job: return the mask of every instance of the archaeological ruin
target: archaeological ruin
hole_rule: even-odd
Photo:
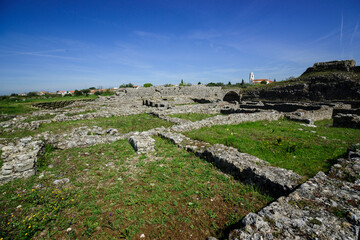
[[[34,136],[19,138],[14,141],[2,139],[0,147],[2,151],[1,157],[3,161],[0,174],[0,184],[41,174],[37,167],[37,162],[44,152],[44,145],[50,145],[57,149],[68,149],[76,147],[83,147],[126,139],[140,155],[154,152],[154,136],[159,136],[213,164],[222,171],[247,184],[258,186],[276,199],[259,211],[247,214],[238,226],[230,232],[228,239],[360,239],[360,148],[349,151],[347,156],[332,166],[329,173],[320,172],[303,182],[303,177],[293,171],[273,166],[262,159],[221,144],[211,144],[186,137],[183,133],[191,130],[218,125],[232,125],[246,122],[265,121],[276,121],[284,118],[307,125],[313,126],[315,121],[326,119],[333,119],[333,127],[360,129],[360,90],[359,69],[354,60],[317,63],[296,80],[290,80],[276,85],[268,84],[265,88],[243,89],[224,89],[220,87],[194,86],[186,86],[135,88],[119,89],[115,95],[100,97],[93,101],[78,101],[54,103],[44,103],[33,105],[39,109],[28,116],[10,116],[8,120],[0,122],[1,131],[9,133],[16,131],[32,131],[47,123],[97,119],[101,117],[124,116],[145,113],[175,124],[170,127],[160,127],[141,132],[119,133],[116,128],[105,129],[95,126],[91,127],[85,126],[75,128],[70,132],[56,135],[50,131],[43,132]],[[182,113],[204,113],[217,115],[195,122],[170,116]],[[53,117],[44,120],[26,121],[30,116],[50,115]],[[336,215],[335,209],[341,209],[345,215],[340,218]],[[353,182],[349,181],[343,176],[352,176]],[[210,235],[208,239],[216,239]]]

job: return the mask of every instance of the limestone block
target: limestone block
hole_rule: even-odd
[[[15,172],[22,172],[28,170],[32,168],[34,168],[35,163],[34,159],[29,159],[25,161],[20,163],[16,164],[14,167]]]
[[[135,133],[135,134],[129,137],[128,140],[129,142],[133,147],[137,153],[146,153],[151,151],[155,151],[155,140],[148,135],[144,134]]]

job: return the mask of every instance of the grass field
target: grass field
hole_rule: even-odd
[[[127,141],[119,141],[111,144],[97,145],[86,148],[76,148],[60,151],[49,148],[41,162],[40,174],[45,174],[42,178],[35,176],[28,179],[15,180],[0,187],[0,239],[29,239],[33,237],[37,239],[137,239],[144,233],[147,239],[204,239],[208,236],[221,236],[224,228],[237,222],[250,211],[256,211],[272,200],[269,196],[263,195],[251,186],[246,186],[219,171],[212,165],[160,138],[156,138],[156,152],[151,155],[137,155]],[[65,177],[71,180],[66,185],[56,186],[51,182]],[[54,168],[48,168],[49,163]]]
[[[10,133],[4,132],[0,133],[0,137],[7,138],[33,136],[42,132],[49,131],[57,134],[70,132],[72,129],[77,128],[83,126],[90,126],[88,127],[97,126],[101,127],[105,130],[108,128],[115,128],[121,133],[125,133],[133,131],[145,131],[154,128],[162,126],[169,127],[174,124],[147,114],[139,114],[137,115],[121,116],[105,118],[98,118],[86,120],[81,120],[61,122],[55,122],[42,124],[39,128],[33,131],[25,130],[20,130]]]
[[[67,101],[73,100],[88,99],[94,99],[98,97],[95,95],[90,95],[88,96],[77,96],[79,97],[71,96],[62,97],[48,98],[25,98],[27,97],[17,99],[13,99],[1,100],[0,103],[0,114],[23,114],[30,113],[37,110],[36,108],[31,107],[31,105],[35,103],[46,102]]]
[[[189,120],[193,122],[198,121],[211,117],[218,115],[219,114],[214,114],[196,113],[183,113],[179,114],[173,114],[168,116],[173,117],[184,119],[185,119]]]
[[[315,123],[318,127],[314,128],[303,126],[298,123],[286,120],[281,120],[272,122],[264,121],[243,123],[238,125],[216,126],[203,128],[185,133],[188,137],[213,144],[219,143],[234,147],[240,151],[245,152],[258,157],[276,166],[292,170],[306,177],[310,177],[314,175],[319,171],[327,172],[336,159],[346,153],[348,147],[352,144],[360,142],[360,129],[351,129],[331,127],[333,121],[329,120],[319,121]]]

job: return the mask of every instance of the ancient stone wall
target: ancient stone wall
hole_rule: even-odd
[[[42,153],[44,145],[44,141],[32,141],[32,137],[26,137],[28,138],[23,138],[15,145],[10,145],[2,147],[2,152],[1,157],[4,163],[1,168],[0,179],[0,184],[19,178],[26,178],[32,176],[36,174],[37,162],[38,158]]]
[[[189,96],[206,99],[207,98],[216,98],[214,99],[222,98],[223,94],[221,87],[215,87],[199,86],[183,86],[165,87],[161,86],[155,87],[142,87],[138,89],[132,88],[127,88],[119,89],[116,93],[117,96],[124,98],[160,98],[172,96]]]
[[[76,102],[88,102],[96,100],[94,99],[82,99],[80,100],[76,100],[62,101],[48,102],[44,102],[40,103],[32,104],[32,108],[33,107],[44,109],[53,109],[62,108],[67,106]]]
[[[360,213],[359,209],[360,197],[360,182],[357,178],[356,182],[349,181],[349,177],[344,178],[341,176],[349,176],[349,173],[344,174],[344,171],[349,171],[355,176],[359,176],[360,172],[359,164],[360,160],[360,151],[355,152],[350,152],[347,160],[340,160],[341,165],[335,164],[327,177],[322,171],[304,183],[292,193],[285,197],[281,197],[257,213],[249,213],[242,221],[242,228],[234,231],[230,234],[229,239],[237,240],[244,239],[248,240],[253,239],[359,239],[360,221]]]

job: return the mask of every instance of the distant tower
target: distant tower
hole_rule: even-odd
[[[254,81],[254,73],[252,72],[250,73],[249,82],[250,84],[254,84],[253,79]]]

